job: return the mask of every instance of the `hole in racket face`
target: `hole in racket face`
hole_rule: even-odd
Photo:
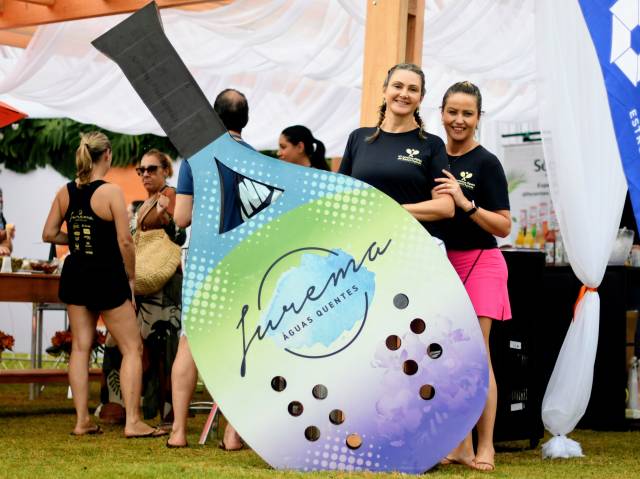
[[[434,359],[438,359],[442,355],[443,351],[443,349],[439,344],[435,343],[431,343],[428,347],[427,349],[427,353],[430,358]]]
[[[276,202],[284,192],[284,190],[241,175],[225,165],[216,158],[220,182],[221,203],[223,207],[220,217],[219,230],[220,235],[228,232],[241,225]]]
[[[329,417],[330,422],[335,425],[339,425],[343,423],[345,419],[344,412],[338,409],[335,409],[330,412]]]
[[[300,416],[303,412],[304,408],[302,404],[298,401],[293,401],[289,403],[288,407],[288,411],[291,415],[295,417]]]
[[[285,378],[281,376],[276,376],[272,378],[271,382],[271,386],[273,390],[277,392],[281,392],[285,390],[287,383]]]
[[[432,400],[435,395],[435,388],[431,385],[426,384],[426,385],[421,386],[419,392],[420,397],[424,400]]]
[[[405,374],[409,375],[413,375],[417,373],[418,369],[418,364],[413,360],[408,360],[403,363],[403,370]]]
[[[412,332],[416,334],[420,334],[424,332],[426,330],[426,326],[425,322],[421,319],[419,318],[415,318],[410,324],[410,328]]]
[[[401,340],[399,336],[395,335],[391,335],[387,337],[385,342],[386,346],[389,350],[394,351],[399,349],[401,345]]]
[[[304,432],[305,438],[309,441],[313,442],[317,441],[320,437],[320,429],[315,426],[308,426],[305,430]]]
[[[317,399],[322,400],[326,398],[328,394],[328,390],[327,390],[326,386],[319,384],[315,386],[314,386],[312,390],[312,395]]]
[[[349,449],[355,450],[361,447],[362,443],[362,438],[358,433],[354,433],[347,436],[346,440],[346,444]]]
[[[394,296],[393,301],[394,306],[399,309],[405,309],[409,304],[409,298],[404,294],[401,293]]]

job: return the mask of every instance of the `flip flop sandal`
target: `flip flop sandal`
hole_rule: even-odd
[[[93,427],[82,433],[77,433],[73,431],[69,434],[72,436],[96,435],[100,434],[104,433],[103,432],[100,426],[96,425],[97,426]]]
[[[241,443],[240,447],[231,449],[231,448],[226,447],[226,446],[223,440],[221,440],[218,445],[219,449],[221,449],[228,452],[239,451],[245,448],[245,446],[244,442],[241,441]]]
[[[145,434],[133,435],[125,435],[125,438],[129,439],[150,438],[154,438],[164,436],[168,434],[168,432],[158,428],[156,428],[150,432]]]
[[[189,447],[188,443],[186,443],[183,445],[174,445],[169,443],[169,440],[167,440],[166,445],[167,448],[172,449],[188,448]]]

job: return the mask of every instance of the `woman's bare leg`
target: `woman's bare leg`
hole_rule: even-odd
[[[172,400],[174,418],[170,439],[169,437],[168,444],[174,446],[183,446],[187,445],[187,439],[186,432],[188,412],[189,405],[197,382],[197,370],[189,346],[186,336],[181,336],[179,340],[178,348],[171,372]]]
[[[89,360],[96,329],[97,315],[83,306],[73,305],[67,305],[72,334],[72,349],[70,357],[68,374],[77,418],[73,433],[79,435],[95,429],[91,422],[88,407],[89,385],[88,375],[89,369]]]
[[[489,345],[489,341],[492,319],[485,317],[479,317],[480,326],[483,334],[487,351],[489,374],[489,390],[486,404],[477,424],[478,438],[478,443],[477,452],[475,460],[475,467],[480,470],[487,471],[494,469],[495,452],[493,442],[493,435],[496,416],[497,402],[497,386],[492,366]]]
[[[142,342],[132,303],[128,300],[120,306],[110,310],[102,311],[102,316],[106,326],[117,343],[123,357],[120,372],[120,383],[122,396],[126,412],[126,420],[124,432],[125,436],[138,436],[152,433],[155,429],[142,421],[140,411],[140,405],[142,374]]]

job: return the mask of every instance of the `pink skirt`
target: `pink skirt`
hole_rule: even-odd
[[[498,248],[480,250],[479,249],[464,251],[457,250],[447,251],[448,258],[464,284],[478,317],[486,317],[496,320],[505,320],[512,319],[507,287],[508,272],[505,260]]]

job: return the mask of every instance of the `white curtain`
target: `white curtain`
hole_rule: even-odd
[[[602,280],[619,224],[626,191],[626,185],[611,119],[604,82],[593,45],[577,0],[539,0],[537,4],[536,25],[540,121],[551,193],[571,267],[585,287],[597,288]],[[564,436],[572,431],[586,410],[591,392],[598,335],[600,299],[597,292],[589,290],[578,304],[543,400],[542,415],[545,426],[555,437],[543,447],[543,454],[552,457],[567,457],[581,454],[579,445]]]
[[[233,87],[243,91],[249,99],[250,121],[243,136],[258,149],[276,148],[280,131],[291,124],[305,124],[325,143],[329,156],[341,156],[350,131],[359,125],[366,0],[236,0],[230,5],[209,11],[198,12],[164,8],[161,13],[167,35],[210,100],[223,88]],[[493,150],[500,143],[496,130],[486,124],[496,121],[525,121],[535,119],[537,114],[535,87],[535,45],[533,31],[533,0],[426,0],[423,66],[427,76],[427,95],[423,104],[423,118],[429,130],[442,135],[439,108],[443,92],[454,82],[466,79],[477,83],[483,92],[485,116],[481,140]],[[41,26],[26,50],[0,46],[0,99],[28,113],[32,117],[68,117],[115,131],[133,134],[162,131],[115,64],[101,55],[89,44],[92,40],[122,20],[124,14]]]

